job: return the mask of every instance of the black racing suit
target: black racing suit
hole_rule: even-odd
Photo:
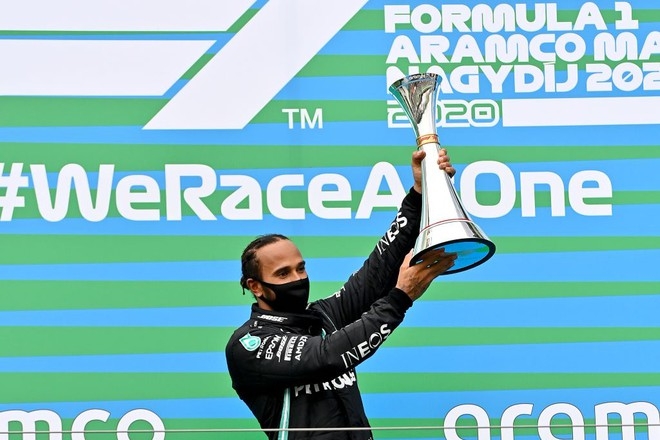
[[[351,275],[340,291],[326,298],[312,302],[304,313],[283,313],[263,310],[253,304],[250,319],[234,332],[226,347],[227,364],[234,388],[256,417],[269,438],[294,440],[303,439],[373,439],[358,387],[354,367],[370,357],[403,319],[406,311],[412,304],[411,298],[395,287],[399,269],[405,256],[413,246],[419,232],[421,196],[414,191],[410,191],[391,225],[359,270]],[[356,430],[332,430],[340,427],[365,428]],[[316,431],[295,430],[294,428],[323,428]]]

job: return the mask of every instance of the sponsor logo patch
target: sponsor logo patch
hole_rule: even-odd
[[[248,333],[247,334],[240,338],[239,340],[246,350],[250,351],[254,351],[255,350],[260,346],[261,342],[261,338],[257,336],[253,336]]]

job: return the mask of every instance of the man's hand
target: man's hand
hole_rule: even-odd
[[[437,250],[427,252],[424,256],[424,261],[410,267],[410,262],[413,255],[412,250],[406,256],[400,268],[396,287],[403,291],[414,301],[422,296],[434,279],[452,267],[457,256],[455,253],[448,254],[444,252],[444,247]]]
[[[422,173],[421,164],[426,155],[425,151],[421,150],[417,150],[413,152],[412,159],[412,169],[414,181],[414,190],[421,194],[422,190],[421,179],[422,181]],[[448,156],[445,148],[439,148],[439,157],[437,162],[440,169],[445,171],[451,177],[455,176],[456,171],[452,165],[449,156]]]

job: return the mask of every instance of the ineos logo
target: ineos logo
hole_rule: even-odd
[[[340,355],[345,365],[348,368],[357,364],[372,354],[374,350],[382,344],[387,338],[391,332],[387,324],[383,324],[378,331],[373,333],[364,341],[358,344],[348,351]]]

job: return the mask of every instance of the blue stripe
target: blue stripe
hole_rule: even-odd
[[[82,326],[105,327],[238,327],[249,319],[251,298],[246,295],[244,306],[173,307],[133,309],[77,310],[43,311],[0,311],[2,326],[38,326],[73,327]],[[234,294],[240,296],[240,288]]]
[[[449,276],[451,281],[654,281],[660,281],[660,272],[654,269],[660,258],[660,250],[543,253],[497,254],[485,264],[471,270]],[[98,263],[62,264],[0,265],[0,280],[89,280],[166,281],[231,281],[239,279],[240,269],[238,261],[203,261],[197,262]],[[312,279],[319,281],[339,281],[363,264],[364,257],[349,258],[309,258],[308,270]]]
[[[569,327],[588,328],[593,327],[616,328],[614,327],[655,328],[658,323],[656,310],[660,307],[660,284],[657,289],[657,295],[637,296],[635,291],[622,288],[621,296],[599,297],[535,298],[479,300],[425,301],[407,312],[405,325],[413,327],[455,327],[459,328],[482,327],[549,327],[553,328]],[[451,285],[443,286],[439,280],[431,289],[438,288],[437,296],[442,297],[442,289],[451,289]],[[515,289],[515,283],[510,288]],[[576,294],[580,292],[565,292]]]
[[[620,237],[653,236],[660,236],[660,223],[654,220],[660,213],[660,204],[636,206],[632,205],[613,205],[612,210],[612,216],[585,216],[577,214],[567,207],[565,217],[552,217],[549,208],[536,209],[536,217],[523,218],[519,209],[513,210],[505,216],[495,219],[483,219],[473,215],[473,220],[491,237],[505,236],[516,237],[579,237],[616,236]]]
[[[42,409],[49,409],[56,412],[62,418],[74,418],[82,412],[91,409],[103,409],[111,413],[111,418],[119,418],[129,411],[136,409],[147,409],[156,413],[161,419],[176,418],[202,419],[206,418],[221,419],[237,418],[254,419],[253,415],[245,404],[237,397],[224,398],[174,399],[146,400],[120,400],[69,402],[5,403],[0,405],[0,411],[20,409],[26,411],[30,411]]]
[[[405,372],[412,373],[657,373],[660,369],[660,358],[657,354],[660,347],[660,341],[636,341],[628,342],[499,345],[483,346],[417,347],[384,348],[359,367],[360,372],[392,373]],[[413,358],[417,362],[409,362]],[[656,307],[660,302],[656,301]]]
[[[660,341],[627,341],[622,342],[498,345],[483,346],[403,347],[388,348],[387,343],[371,358],[359,366],[360,372],[379,373],[585,373],[656,373],[660,368],[660,358],[656,355],[660,347]],[[177,353],[59,356],[23,357],[0,357],[0,372],[45,373],[131,373],[227,373],[227,367],[223,351],[207,353]],[[415,359],[419,361],[411,363],[409,359]]]
[[[388,92],[389,85],[383,76],[365,75],[363,76],[342,76],[334,77],[330,76],[316,77],[295,77],[275,96],[274,100],[301,100],[305,101],[314,100],[387,100],[393,98]]]
[[[394,211],[372,212],[370,219],[355,219],[333,220],[321,219],[308,213],[304,220],[285,220],[266,215],[263,220],[247,221],[236,221],[218,217],[216,221],[203,221],[196,218],[187,217],[180,221],[168,221],[164,218],[156,222],[140,222],[117,218],[109,218],[100,222],[93,222],[78,218],[70,218],[57,222],[48,222],[42,219],[17,219],[3,224],[0,234],[20,234],[47,235],[56,234],[91,235],[118,235],[227,236],[253,236],[276,231],[292,237],[320,236],[345,238],[355,236],[372,237],[375,245],[377,237],[392,220]],[[654,220],[660,217],[660,204],[654,205],[614,205],[612,216],[584,216],[576,214],[567,208],[565,217],[552,217],[549,208],[537,208],[535,217],[522,218],[520,209],[514,209],[508,214],[500,218],[488,219],[473,216],[473,220],[497,243],[497,237],[610,237],[660,236],[660,223]]]
[[[30,35],[25,35],[15,34],[0,36],[0,40],[4,39],[41,40],[76,40],[83,41],[106,40],[127,40],[170,41],[205,41],[212,40],[227,41],[235,34],[226,32],[192,32],[162,33],[158,31],[132,32],[117,32],[105,34],[97,33],[91,34],[87,34],[76,32],[69,34],[60,33],[54,34],[50,33],[40,34],[36,31],[31,31]]]
[[[0,137],[4,142],[83,143],[98,143],[99,139],[115,144],[196,145],[262,145],[267,138],[275,145],[323,146],[332,145],[356,145],[381,147],[386,146],[414,145],[414,133],[410,127],[387,129],[385,121],[324,122],[323,129],[290,130],[287,124],[284,120],[280,123],[252,124],[241,130],[143,130],[140,126],[93,127],[0,127]],[[440,137],[443,145],[458,145],[501,146],[547,146],[549,138],[553,144],[559,146],[601,147],[610,145],[645,146],[657,146],[657,141],[660,137],[660,124],[652,125],[580,127],[537,127],[441,128]]]
[[[657,312],[660,308],[660,286],[657,295],[636,295],[635,291],[621,290],[621,296],[574,298],[551,298],[432,301],[435,296],[441,297],[443,289],[451,289],[451,285],[443,286],[441,280],[435,282],[427,296],[429,301],[424,301],[407,312],[405,323],[406,327],[523,327],[527,328],[548,327],[556,328],[569,327],[591,328],[596,327],[614,328],[618,327],[653,328],[658,326]],[[109,327],[237,327],[249,318],[249,308],[252,298],[245,295],[245,305],[233,306],[133,308],[118,309],[48,310],[24,311],[0,311],[0,322],[2,326]],[[237,285],[236,292],[225,293],[241,296]],[[332,292],[318,293],[323,298]]]
[[[366,100],[393,100],[388,91],[389,85],[385,76],[366,76],[308,77],[295,77],[275,96],[274,100],[300,100],[304,101],[321,100]],[[497,101],[504,99],[537,98],[614,97],[657,96],[659,92],[638,90],[634,92],[618,90],[614,87],[612,91],[602,92],[586,91],[587,78],[593,74],[578,70],[578,80],[574,90],[560,94],[546,92],[543,87],[536,91],[521,93],[515,91],[514,74],[512,70],[502,85],[502,91],[497,93],[492,92],[492,85],[482,72],[479,77],[479,90],[475,93],[447,93],[446,90],[452,90],[455,86],[450,82],[448,89],[441,89],[439,100],[472,99],[491,99]],[[556,83],[563,83],[566,79],[566,73],[562,71],[556,71]],[[401,69],[404,75],[409,73],[409,69]],[[167,97],[171,97],[174,93],[168,92]]]
[[[441,421],[452,408],[469,402],[482,408],[494,419],[498,419],[507,407],[519,403],[530,403],[534,405],[532,417],[537,418],[542,410],[555,403],[568,403],[577,407],[583,415],[584,419],[593,419],[595,406],[604,402],[621,402],[626,403],[643,401],[650,402],[659,408],[660,387],[640,387],[538,390],[430,392],[420,393],[362,393],[366,411],[370,418],[423,418]],[[66,402],[8,403],[0,404],[0,411],[19,409],[29,411],[40,409],[49,409],[55,411],[62,418],[74,418],[85,410],[96,408],[108,410],[113,418],[121,416],[131,410],[138,408],[144,408],[154,412],[163,419],[176,418],[202,419],[207,418],[244,418],[253,420],[253,416],[245,404],[236,397],[226,398],[142,400]]]
[[[526,254],[497,254],[486,263],[478,267],[465,272],[451,275],[451,281],[600,281],[660,281],[660,274],[654,268],[655,262],[660,261],[660,250],[641,250],[636,251],[576,252],[572,253]]]

